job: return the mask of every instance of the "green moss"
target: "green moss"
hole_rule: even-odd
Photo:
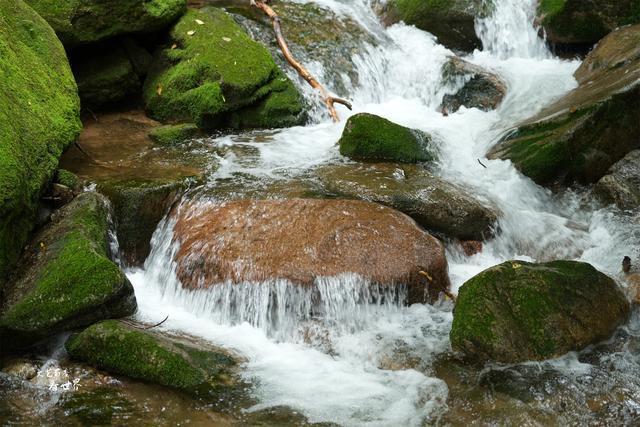
[[[23,342],[29,342],[63,330],[106,317],[130,315],[136,309],[131,285],[117,266],[109,260],[107,250],[107,213],[104,199],[90,193],[84,193],[58,213],[59,219],[45,232],[38,236],[37,246],[33,248],[33,263],[16,283],[9,294],[10,303],[0,319],[0,330]]]
[[[407,128],[394,123],[381,117],[366,113],[362,113],[350,117],[339,142],[341,154],[357,160],[384,160],[411,163],[430,161],[436,158],[430,147],[431,137],[423,132]]]
[[[10,269],[15,263],[33,226],[39,199],[43,189],[53,176],[59,157],[65,148],[76,139],[80,131],[79,108],[77,89],[64,49],[47,23],[21,0],[0,2],[0,109],[0,284],[5,279]]]
[[[174,27],[171,34],[176,47],[163,50],[158,55],[145,83],[144,96],[148,111],[155,118],[162,121],[178,121],[194,123],[205,130],[237,125],[271,127],[300,124],[302,109],[300,97],[293,85],[279,70],[268,51],[249,37],[226,12],[212,7],[199,10],[190,10]],[[244,108],[249,108],[250,117],[241,117]],[[205,24],[197,24],[197,20]]]
[[[65,186],[75,191],[81,190],[82,186],[82,182],[78,176],[71,172],[67,170],[63,169],[58,169],[56,173],[56,177],[55,182]]]
[[[170,125],[161,126],[154,128],[149,132],[149,136],[156,144],[166,146],[176,145],[197,137],[200,135],[200,131],[196,125],[189,123],[184,124]]]
[[[540,264],[534,264],[517,261],[509,261],[486,270],[468,281],[461,288],[458,296],[450,338],[454,349],[462,351],[473,357],[508,362],[518,362],[533,359],[543,359],[558,356],[570,350],[577,350],[607,337],[628,314],[628,302],[613,280],[602,274],[588,264],[572,261],[557,261]],[[592,316],[597,309],[599,316]]]
[[[99,1],[89,0],[27,0],[30,5],[43,17],[48,21],[57,33],[66,47],[95,42],[123,34],[155,32],[168,26],[182,15],[186,10],[186,0],[103,0]]]
[[[205,351],[183,344],[175,343],[152,333],[133,328],[117,321],[105,321],[93,325],[81,333],[70,338],[65,346],[71,357],[112,373],[124,375],[129,377],[178,389],[190,394],[201,395],[208,395],[236,385],[232,370],[237,363],[234,359],[222,352]]]

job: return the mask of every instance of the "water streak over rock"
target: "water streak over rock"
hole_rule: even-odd
[[[437,300],[440,292],[449,287],[447,264],[442,243],[419,228],[415,222],[405,215],[386,207],[361,201],[292,199],[288,200],[244,200],[218,204],[203,204],[186,207],[178,213],[175,228],[175,238],[181,246],[175,257],[178,277],[185,287],[196,289],[230,281],[234,283],[266,281],[276,279],[285,279],[303,286],[312,286],[318,278],[350,273],[355,273],[375,283],[391,286],[407,285],[409,303]],[[431,278],[431,282],[420,275],[419,271],[426,271]]]

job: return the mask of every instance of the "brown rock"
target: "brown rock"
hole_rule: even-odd
[[[181,246],[175,258],[178,265],[177,275],[186,288],[206,287],[223,282],[261,281],[275,279],[286,279],[303,286],[312,286],[316,277],[355,273],[381,285],[407,284],[409,303],[435,301],[442,291],[450,287],[443,244],[424,231],[408,216],[384,206],[364,201],[292,199],[288,200],[242,200],[219,204],[191,205],[179,211],[174,233]],[[433,280],[428,284],[418,271],[427,271]]]
[[[628,293],[632,303],[640,305],[640,273],[628,274],[626,278]]]

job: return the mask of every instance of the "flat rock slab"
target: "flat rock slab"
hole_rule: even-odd
[[[287,200],[242,200],[219,204],[207,203],[185,206],[177,213],[174,235],[180,246],[175,258],[178,265],[177,274],[184,287],[193,289],[227,282],[238,283],[246,281],[255,282],[283,279],[305,286],[312,286],[317,277],[329,277],[347,273],[355,273],[375,283],[392,286],[406,284],[409,303],[435,301],[443,290],[450,286],[443,244],[423,230],[408,216],[387,207],[364,201],[292,199]],[[418,272],[428,272],[430,280]]]

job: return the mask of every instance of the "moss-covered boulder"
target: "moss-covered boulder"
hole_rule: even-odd
[[[435,159],[435,150],[432,144],[432,137],[424,132],[404,127],[379,116],[366,113],[360,113],[349,118],[346,124],[339,143],[341,154],[355,160],[374,161],[392,161],[406,163],[428,162]]]
[[[72,62],[74,75],[76,79],[83,108],[97,109],[140,96],[141,82],[132,62],[123,48],[116,44],[111,44],[84,50],[81,54],[75,54]]]
[[[448,113],[456,112],[462,106],[469,108],[476,108],[485,111],[494,110],[500,105],[507,91],[507,85],[499,76],[481,67],[456,57],[450,57],[443,69],[443,75],[445,83],[458,89],[455,92],[446,94],[443,98],[442,103],[440,107],[441,111]]]
[[[183,123],[185,124],[167,125],[161,126],[154,128],[149,132],[149,136],[154,143],[163,146],[170,146],[182,143],[189,140],[202,136],[202,133],[196,125],[191,123]]]
[[[144,98],[148,112],[153,118],[165,122],[177,122],[196,123],[201,129],[211,130],[221,128],[260,128],[281,127],[299,124],[304,120],[301,96],[291,82],[279,69],[268,51],[260,44],[252,40],[226,12],[220,9],[210,7],[198,10],[190,10],[176,25],[171,32],[172,44],[157,54],[144,85]]]
[[[96,42],[124,34],[156,32],[169,26],[186,11],[186,0],[105,0],[98,1],[91,0],[26,0],[50,24],[67,47]]]
[[[614,204],[621,209],[630,210],[640,208],[640,150],[634,150],[617,163],[612,166],[607,175],[600,179],[594,187],[594,192],[599,199],[604,203],[609,204]]]
[[[631,151],[640,147],[640,25],[618,29],[602,40],[576,73],[580,86],[507,134],[499,144],[490,151],[489,158],[510,159],[520,171],[541,185],[581,183],[594,183],[607,173],[610,167]]]
[[[108,239],[108,202],[101,196],[95,193],[84,193],[55,213],[50,224],[35,236],[33,243],[22,259],[20,273],[15,275],[8,284],[4,303],[0,312],[0,344],[7,347],[24,346],[57,333],[84,326],[103,319],[131,315],[137,307],[133,289],[126,277],[110,259],[110,247]]]
[[[383,204],[409,215],[419,224],[430,231],[449,237],[465,240],[483,240],[493,235],[497,220],[497,214],[461,188],[438,178],[419,166],[387,163],[378,164],[352,164],[322,167],[316,172],[328,193],[337,196],[364,200]]]
[[[205,398],[222,398],[241,391],[243,386],[237,374],[238,359],[223,350],[199,346],[165,337],[157,333],[139,329],[115,320],[108,320],[93,325],[66,341],[65,348],[71,357],[105,371],[152,383],[174,388],[189,394]]]
[[[63,150],[77,138],[81,127],[79,116],[79,102],[76,85],[63,47],[48,24],[21,0],[0,2],[0,91],[0,286],[17,260],[33,226],[40,197],[52,178]]]
[[[122,259],[128,265],[134,266],[143,264],[150,251],[150,244],[151,238],[158,224],[178,197],[187,187],[191,180],[178,178],[174,179],[169,178],[165,179],[111,179],[100,182],[97,190],[106,195],[112,202],[117,233]]]
[[[76,175],[68,170],[62,169],[58,169],[55,176],[55,183],[61,184],[75,192],[79,193],[82,190],[83,184],[82,180]]]
[[[469,280],[461,287],[458,295],[450,337],[453,349],[461,352],[473,359],[488,360],[510,363],[553,358],[573,350],[579,350],[589,345],[605,339],[626,319],[630,310],[628,300],[613,280],[588,264],[574,261],[556,261],[539,264],[516,261],[509,261],[486,270]]]
[[[593,45],[617,27],[630,24],[640,23],[640,0],[541,0],[538,4],[538,21],[544,29],[548,41],[554,44],[565,45]]]
[[[383,11],[383,21],[388,25],[401,21],[435,35],[441,44],[451,49],[469,52],[482,47],[481,41],[477,36],[475,30],[475,18],[486,16],[490,3],[483,0],[390,0]]]

